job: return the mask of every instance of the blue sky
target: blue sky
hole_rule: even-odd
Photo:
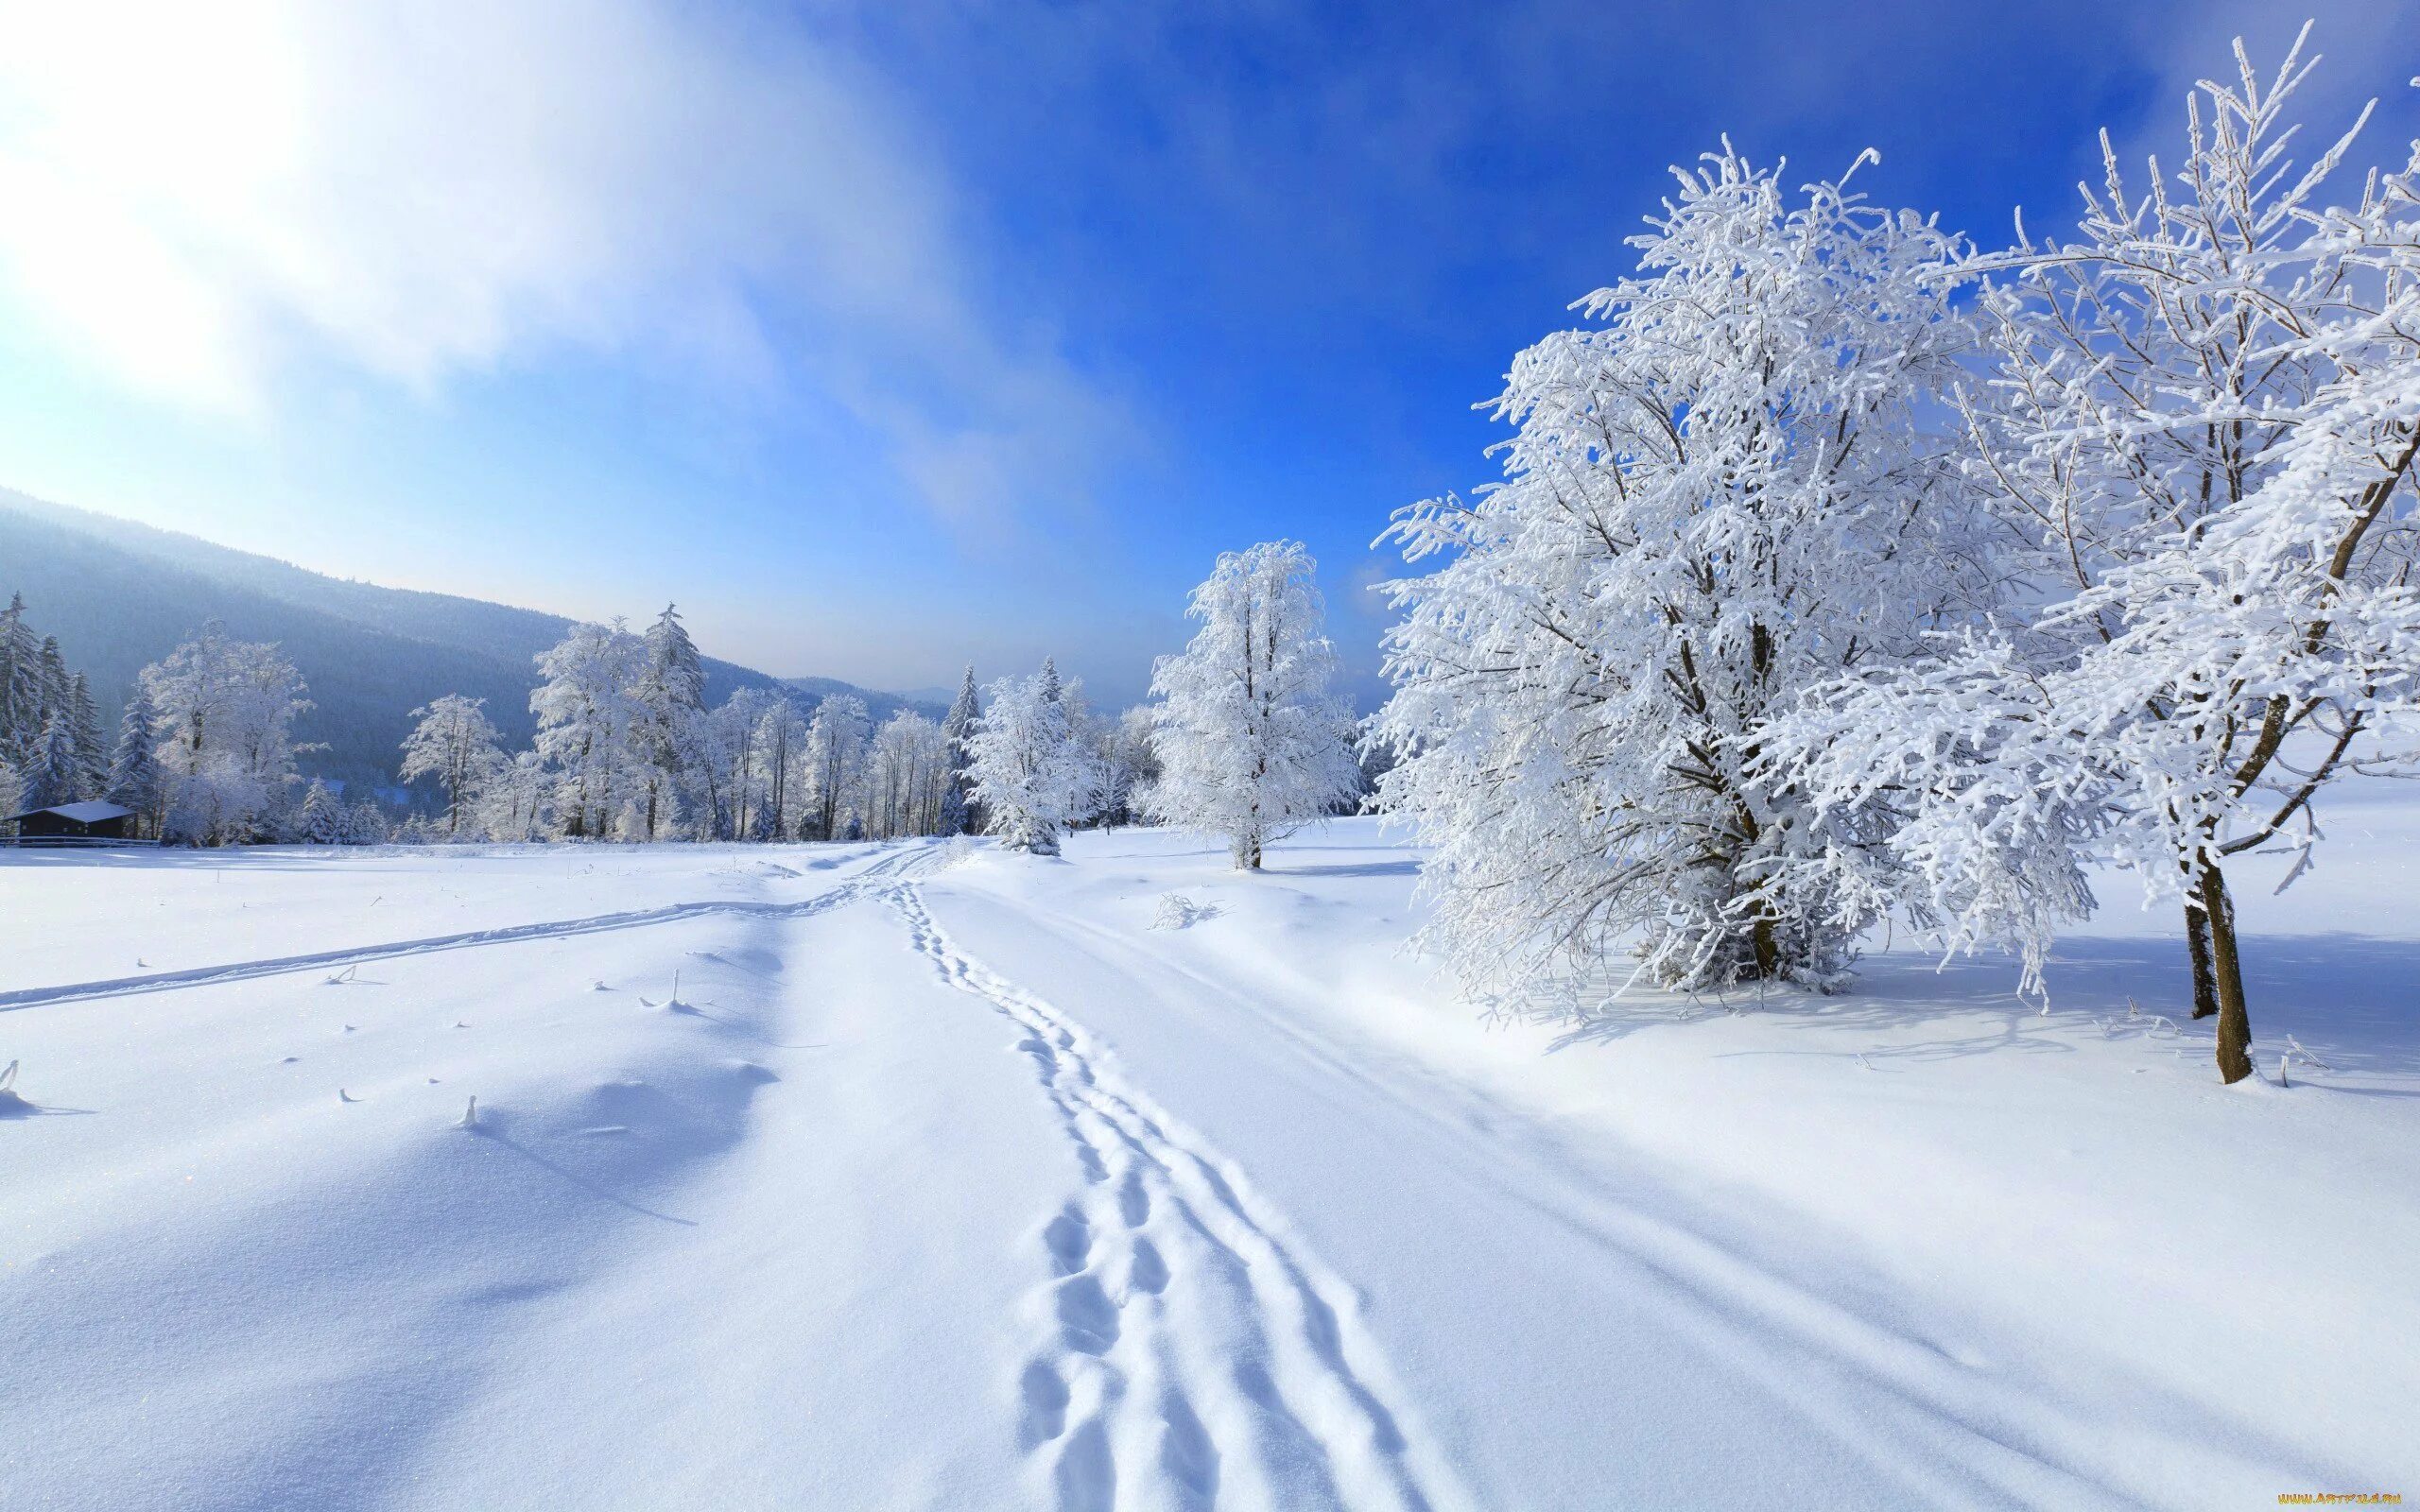
[[[1336,636],[1367,700],[1380,614],[1363,588],[1387,569],[1367,548],[1396,506],[1487,479],[1485,401],[1511,355],[1629,266],[1628,236],[1683,163],[1728,133],[1751,155],[1829,176],[1873,146],[1864,189],[1997,243],[2020,202],[2037,233],[2064,223],[2105,125],[2129,159],[2173,150],[2190,81],[2224,67],[2236,33],[2272,63],[2306,12],[2325,61],[2306,93],[2313,135],[2382,97],[2358,162],[2399,161],[2420,127],[2420,0],[2181,4],[1279,6],[718,4],[619,0],[76,7],[1,0],[0,220],[0,483],[349,575],[602,617],[680,601],[708,650],[769,669],[901,687],[948,682],[970,657],[987,677],[1055,652],[1114,703],[1139,696],[1151,655],[1182,643],[1182,597],[1219,550],[1294,535],[1320,556]]]

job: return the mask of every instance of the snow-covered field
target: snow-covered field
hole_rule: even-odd
[[[2183,957],[2169,912],[2139,914],[2120,883],[2096,929],[2061,948],[2048,1016],[2014,1000],[2010,966],[1879,951],[1850,995],[1700,1005],[1642,994],[1580,1025],[1483,1024],[1405,955],[1416,857],[1361,819],[1299,837],[1246,880],[1215,844],[1170,832],[1079,835],[1061,863],[937,846],[9,854],[0,860],[0,1063],[22,1062],[0,1116],[0,1504],[11,1507],[1621,1507],[2274,1506],[2281,1492],[2420,1490],[2420,810],[2383,798],[2337,806],[2322,868],[2279,901],[2243,879],[2261,1079],[2221,1089],[2203,1027],[2182,1022]],[[2274,1077],[2290,1032],[2317,1062]]]

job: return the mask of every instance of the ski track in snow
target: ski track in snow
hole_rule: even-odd
[[[1345,1290],[1289,1241],[1225,1160],[1121,1080],[1080,1024],[963,954],[937,925],[912,883],[873,889],[903,918],[914,944],[948,984],[981,1000],[1024,1033],[1019,1042],[1072,1148],[1083,1183],[1041,1232],[1051,1276],[1036,1297],[1044,1341],[1021,1377],[1023,1444],[1046,1461],[1061,1512],[1101,1512],[1121,1505],[1120,1484],[1137,1480],[1179,1508],[1210,1508],[1227,1489],[1247,1505],[1304,1504],[1438,1512],[1472,1504],[1436,1456],[1406,1436],[1373,1341],[1359,1329]]]
[[[921,846],[881,854],[835,887],[805,899],[776,902],[716,900],[559,920],[468,931],[423,938],[118,978],[0,992],[0,1012],[60,1003],[121,996],[230,982],[457,950],[601,934],[719,915],[769,920],[790,920],[813,917],[856,900],[865,881],[907,874],[930,859],[932,847]]]

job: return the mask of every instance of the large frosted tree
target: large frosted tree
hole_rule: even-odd
[[[1183,654],[1159,659],[1153,676],[1160,777],[1148,792],[1154,818],[1224,836],[1237,868],[1259,869],[1266,845],[1355,798],[1360,779],[1350,748],[1351,716],[1329,688],[1337,659],[1323,630],[1323,605],[1315,584],[1315,562],[1302,543],[1280,541],[1220,556],[1212,576],[1193,591],[1187,613],[1201,626]]]
[[[1961,640],[1940,660],[1861,678],[1805,722],[1819,734],[1798,777],[1832,804],[1887,799],[1914,812],[1896,838],[1927,902],[1966,940],[2011,939],[2037,968],[2059,923],[2089,907],[2080,874],[2088,860],[2120,865],[2184,907],[2198,1015],[2216,1014],[2218,1063],[2229,1082],[2250,1074],[2250,1024],[2225,863],[2257,847],[2312,848],[2314,800],[2348,771],[2415,775],[2409,730],[2420,714],[2420,142],[2401,174],[2372,175],[2349,207],[2326,200],[2350,134],[2301,167],[2289,160],[2289,100],[2308,71],[2298,47],[2266,81],[2238,49],[2235,80],[2202,83],[2190,106],[2186,156],[2171,180],[2153,163],[2149,194],[2129,189],[2104,139],[2104,187],[2088,191],[2075,239],[2016,249],[1981,300],[1993,336],[1990,379],[1968,405],[1978,464],[2029,584],[2027,612]]]
[[[495,728],[484,712],[484,700],[450,694],[410,713],[417,724],[403,745],[403,761],[398,776],[406,783],[426,777],[434,779],[446,798],[446,834],[451,838],[461,838],[466,818],[475,825],[480,788],[505,761]]]
[[[1443,565],[1390,586],[1403,618],[1385,637],[1386,668],[1396,687],[1373,733],[1397,761],[1378,781],[1379,799],[1433,847],[1423,879],[1439,907],[1426,935],[1474,989],[1501,994],[1555,969],[1635,946],[1651,979],[1690,988],[1776,977],[1824,985],[1843,969],[1853,936],[1881,904],[1869,877],[1845,887],[1802,864],[1845,850],[1887,868],[1888,806],[1876,801],[1819,811],[1754,775],[1765,727],[1810,687],[1851,669],[1916,653],[1926,631],[1969,615],[1983,599],[1945,414],[1975,336],[1952,304],[1962,247],[1922,216],[1875,208],[1839,181],[1798,193],[1726,146],[1691,172],[1640,238],[1638,273],[1581,301],[1594,327],[1556,334],[1516,356],[1495,414],[1511,424],[1502,480],[1468,501],[1447,497],[1403,510],[1389,533],[1412,562]]]

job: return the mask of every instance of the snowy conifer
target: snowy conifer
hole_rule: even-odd
[[[26,809],[39,809],[78,801],[81,778],[80,765],[64,710],[49,717],[23,769],[21,799]]]
[[[139,829],[157,833],[164,792],[157,749],[161,735],[158,714],[146,686],[138,680],[122,713],[120,726],[103,792],[107,799],[135,812]]]
[[[1092,807],[1099,782],[1096,761],[1079,735],[1074,714],[1080,703],[1059,680],[1053,662],[1046,662],[1042,673],[1030,678],[994,681],[985,692],[985,711],[969,741],[971,795],[985,812],[987,833],[999,836],[1008,848],[1043,855],[1058,855],[1063,833]]]
[[[947,835],[967,834],[981,827],[970,795],[970,739],[980,713],[974,669],[970,662],[963,671],[961,686],[947,712],[942,728],[948,771],[948,785],[943,795],[938,833]]]
[[[85,675],[78,671],[68,677],[64,708],[77,758],[78,770],[77,788],[78,800],[101,798],[106,787],[109,774],[109,750],[102,732],[98,710],[92,697]]]
[[[26,621],[23,595],[13,593],[7,609],[0,611],[0,755],[21,764],[41,737],[43,712],[40,683],[40,643]]]
[[[1225,836],[1237,868],[1259,869],[1265,846],[1354,797],[1359,778],[1349,747],[1350,715],[1329,689],[1336,655],[1322,633],[1323,607],[1315,584],[1315,563],[1300,542],[1276,541],[1220,556],[1211,577],[1193,590],[1187,614],[1201,626],[1184,653],[1158,660],[1150,688],[1159,703],[1154,733],[1163,773],[1149,796],[1155,818]]]
[[[313,779],[309,784],[300,811],[297,826],[297,837],[302,843],[317,845],[344,844],[347,827],[341,802],[320,779]]]
[[[637,776],[641,791],[643,838],[651,840],[669,831],[678,820],[677,808],[684,769],[693,759],[699,723],[705,713],[703,663],[674,606],[668,605],[645,633],[645,670],[634,692],[643,718],[636,734],[644,764]]]

